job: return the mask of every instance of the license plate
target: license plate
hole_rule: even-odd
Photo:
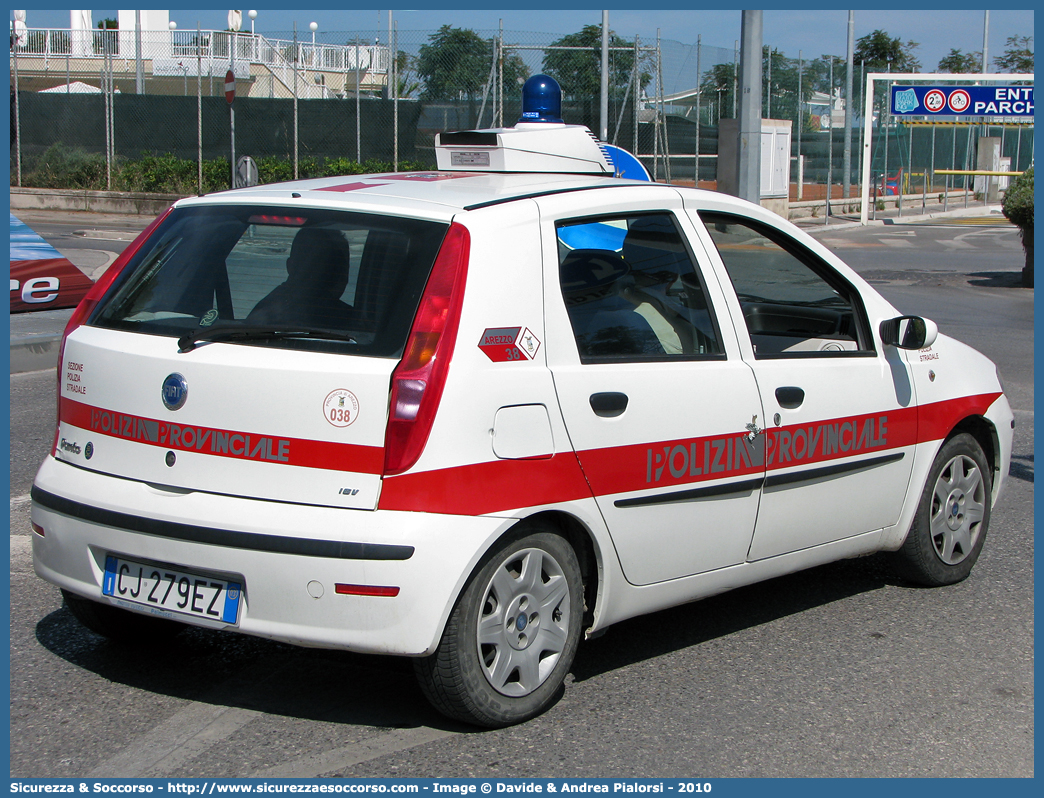
[[[104,595],[155,609],[232,624],[237,622],[242,588],[241,584],[161,566],[140,563],[107,555],[102,590]]]

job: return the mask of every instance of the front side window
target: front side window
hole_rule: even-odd
[[[397,356],[402,351],[421,293],[447,228],[446,224],[358,213],[251,206],[204,206],[175,210],[130,263],[117,288],[90,321],[93,325],[150,334],[174,336],[190,345],[208,340],[379,356]]]
[[[723,213],[699,212],[714,243],[736,292],[756,357],[763,358],[863,355],[873,353],[873,344],[858,292],[835,272],[782,233],[752,220]]]
[[[702,280],[672,216],[668,212],[559,222],[557,232],[561,288],[582,362],[654,360],[677,358],[695,359],[724,356],[720,337]]]

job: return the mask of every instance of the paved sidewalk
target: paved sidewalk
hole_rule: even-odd
[[[944,211],[944,204],[937,202],[927,202],[923,209],[920,204],[913,208],[907,207],[903,208],[901,217],[895,207],[871,214],[868,226],[904,224],[941,219],[957,219],[971,217],[988,217],[995,218],[1000,222],[1007,222],[999,205],[987,205],[981,202],[971,202],[967,208],[962,204],[951,202]],[[792,221],[803,230],[814,235],[821,231],[835,231],[860,225],[858,212],[854,214],[832,215],[827,222],[823,217],[803,217]]]
[[[73,309],[33,312],[11,315],[10,370],[11,374],[53,368],[56,364],[61,337]],[[877,213],[870,225],[902,224],[944,218],[979,217],[996,217],[1001,221],[1005,220],[998,206],[971,202],[969,208],[955,207],[953,202],[945,212],[941,203],[927,203],[923,213],[921,208],[904,208],[901,218],[894,207]],[[815,235],[859,226],[859,219],[857,215],[833,215],[827,224],[822,217],[807,217],[795,220],[795,224],[810,234]],[[113,215],[83,213],[85,227],[102,227]],[[96,279],[99,274],[91,274]],[[26,217],[34,215],[27,212]]]

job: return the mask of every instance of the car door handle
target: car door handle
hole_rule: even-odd
[[[607,418],[617,417],[625,412],[628,402],[628,395],[617,392],[603,392],[590,395],[590,405],[597,416]]]
[[[804,392],[801,388],[792,386],[785,386],[776,388],[775,395],[778,403],[782,408],[789,409],[794,409],[800,406],[803,402],[804,396]]]

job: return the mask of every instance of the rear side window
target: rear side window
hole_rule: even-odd
[[[448,226],[443,223],[356,213],[261,206],[209,206],[176,210],[144,245],[90,323],[97,326],[186,339],[233,341],[257,345],[393,357],[401,355],[423,288]]]

